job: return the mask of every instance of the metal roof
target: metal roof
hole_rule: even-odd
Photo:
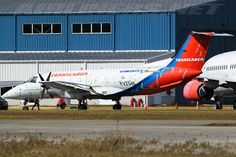
[[[3,14],[45,14],[49,13],[50,14],[73,13],[102,13],[123,12],[157,12],[174,11],[189,7],[206,3],[217,0],[0,0],[0,13]]]
[[[163,59],[163,57],[166,58],[174,56],[174,52],[123,52],[62,52],[58,53],[54,52],[49,52],[47,53],[0,53],[0,62],[7,62],[12,61],[16,62],[23,61],[27,62],[28,61],[101,61],[118,60],[116,61],[125,60],[140,60],[147,61],[150,59],[154,60],[152,59],[158,60],[158,58]]]

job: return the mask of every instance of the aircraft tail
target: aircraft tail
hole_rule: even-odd
[[[211,37],[215,34],[212,32],[206,32],[202,33],[196,32],[192,32],[188,37],[187,39],[180,50],[174,58],[168,65],[168,67],[172,67],[187,68],[200,71],[203,66],[206,56],[208,48],[210,41]]]

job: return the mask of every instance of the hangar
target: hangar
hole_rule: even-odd
[[[25,81],[34,74],[52,71],[106,68],[116,68],[121,67],[128,68],[135,67],[170,56],[174,55],[175,50],[178,50],[189,31],[194,30],[204,31],[214,29],[212,30],[234,32],[236,25],[234,11],[235,1],[231,0],[142,0],[52,0],[48,1],[44,0],[0,0],[0,22],[1,26],[0,33],[0,81],[3,85],[13,82]],[[214,39],[214,48],[211,48],[209,56],[235,48],[234,39],[230,39],[220,40]],[[160,95],[148,97],[149,104],[163,103],[168,94],[165,93]],[[184,102],[181,96],[180,92],[176,92],[178,102]]]

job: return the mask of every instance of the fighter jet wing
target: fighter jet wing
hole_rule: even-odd
[[[41,83],[45,86],[49,88],[51,87],[54,88],[59,89],[65,91],[72,92],[76,92],[80,93],[89,92],[91,94],[98,94],[91,86],[80,84],[73,83],[69,82],[59,81],[42,81],[39,83]]]

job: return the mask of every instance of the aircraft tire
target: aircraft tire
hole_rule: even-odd
[[[29,107],[25,106],[21,109],[25,110],[29,110]]]
[[[236,110],[236,101],[234,101],[233,104],[233,109]]]
[[[66,104],[64,103],[60,105],[60,109],[65,109],[66,108]]]
[[[116,104],[114,105],[113,106],[113,110],[121,110],[122,106],[119,104],[120,105]]]
[[[87,105],[79,105],[78,108],[78,110],[87,110],[88,109]]]
[[[222,107],[223,109],[222,104],[220,100],[217,100],[215,105],[215,109],[218,110],[222,109]]]

